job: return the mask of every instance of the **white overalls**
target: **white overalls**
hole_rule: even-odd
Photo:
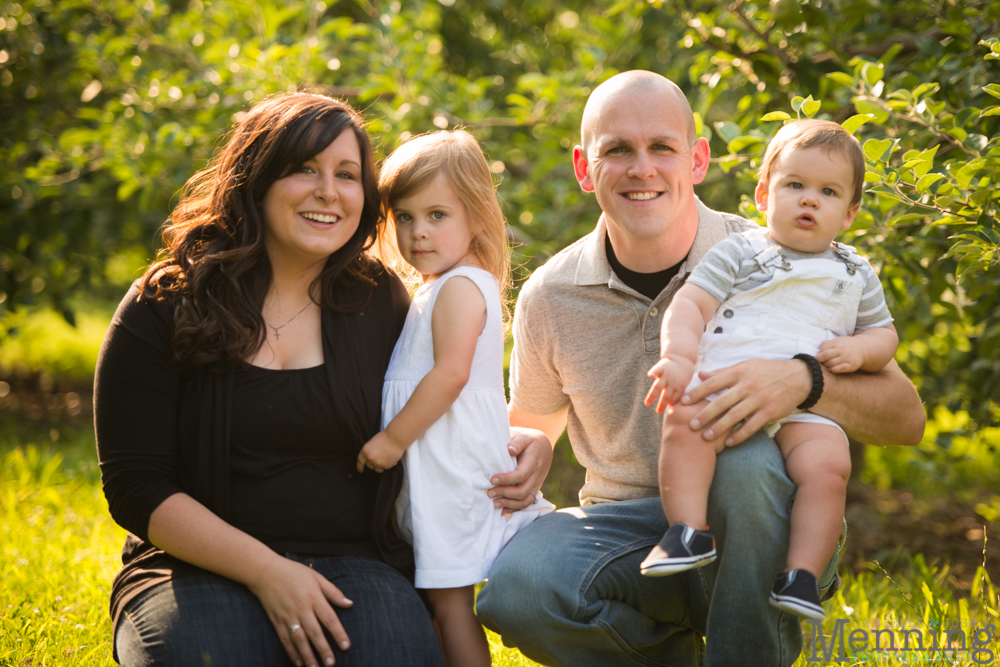
[[[755,276],[761,271],[773,278],[761,286],[728,298],[721,304],[702,337],[694,376],[686,391],[701,383],[697,372],[721,369],[749,359],[787,360],[799,353],[815,355],[823,341],[854,334],[859,305],[864,285],[864,274],[859,269],[863,263],[853,247],[833,242],[836,259],[816,257],[789,262],[765,230],[744,233],[753,251],[752,261],[757,265]],[[784,421],[812,422],[832,425],[844,432],[835,422],[808,412],[797,411],[782,421],[766,425],[764,429],[772,438]]]

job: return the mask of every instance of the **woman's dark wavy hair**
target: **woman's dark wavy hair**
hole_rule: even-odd
[[[173,355],[182,366],[226,370],[256,352],[267,336],[261,310],[272,279],[272,269],[265,247],[265,223],[260,206],[270,186],[321,152],[345,130],[355,133],[361,152],[361,179],[365,200],[358,229],[342,248],[332,254],[312,287],[322,307],[350,313],[362,309],[370,297],[378,263],[367,254],[375,238],[381,216],[372,146],[359,114],[346,103],[320,95],[295,93],[270,96],[253,107],[235,126],[228,141],[205,168],[187,182],[163,232],[164,247],[141,279],[141,291],[145,297],[175,301]],[[350,304],[336,303],[337,286],[360,281],[367,284],[367,294],[358,302]]]

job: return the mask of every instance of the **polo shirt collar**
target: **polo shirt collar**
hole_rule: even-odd
[[[582,245],[574,281],[575,286],[609,284],[614,274],[608,261],[605,246],[605,240],[607,233],[607,224],[603,212],[594,231],[581,240]],[[696,204],[698,212],[698,227],[694,241],[678,273],[687,274],[700,261],[714,245],[727,237],[729,233],[721,215],[706,206],[696,196]]]

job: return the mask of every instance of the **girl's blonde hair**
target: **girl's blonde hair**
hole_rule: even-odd
[[[392,212],[393,205],[401,199],[412,196],[425,187],[440,173],[444,175],[465,208],[471,226],[481,226],[472,239],[470,250],[483,269],[491,273],[499,284],[504,328],[507,332],[510,322],[509,291],[511,287],[510,266],[511,247],[507,235],[506,225],[496,193],[496,186],[485,157],[476,139],[464,130],[436,132],[415,137],[396,149],[382,164],[379,177],[379,187],[382,209],[386,222],[380,229],[377,245],[377,253],[385,264],[393,268],[410,287],[419,282],[419,274],[401,258],[396,241],[396,230]]]

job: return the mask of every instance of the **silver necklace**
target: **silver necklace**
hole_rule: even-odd
[[[289,324],[306,310],[313,302],[310,300],[304,307],[282,325],[276,327],[272,325],[265,320],[265,324],[274,330],[275,336],[276,341],[280,339],[280,335],[279,330],[285,327]]]

